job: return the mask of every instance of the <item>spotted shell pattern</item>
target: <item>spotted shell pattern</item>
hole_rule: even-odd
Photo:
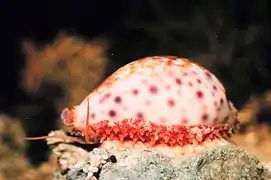
[[[147,120],[157,124],[168,125],[184,125],[186,126],[200,124],[211,126],[218,124],[226,124],[233,126],[236,121],[236,110],[230,101],[227,100],[225,89],[216,76],[201,66],[187,59],[174,57],[163,57],[155,56],[153,57],[147,57],[130,63],[120,68],[108,78],[99,86],[85,98],[81,104],[74,107],[74,112],[73,127],[79,129],[85,129],[87,116],[89,124],[94,124],[106,120],[110,122],[115,122],[130,118],[137,118]]]

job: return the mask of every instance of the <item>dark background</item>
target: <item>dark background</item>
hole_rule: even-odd
[[[22,41],[26,38],[30,38],[37,43],[43,44],[52,41],[59,32],[64,31],[78,34],[86,39],[103,38],[109,42],[108,56],[111,60],[107,75],[123,64],[142,57],[152,55],[162,55],[166,54],[192,58],[201,62],[211,69],[224,83],[228,91],[230,99],[235,103],[237,107],[241,107],[251,94],[261,94],[271,87],[271,66],[269,53],[270,49],[269,42],[269,0],[250,1],[240,0],[218,1],[185,1],[171,0],[167,1],[159,0],[99,0],[77,1],[4,1],[0,2],[1,57],[0,72],[0,111],[25,119],[45,119],[53,126],[42,128],[39,132],[32,133],[27,131],[27,135],[43,135],[56,128],[53,122],[58,115],[46,98],[59,95],[46,93],[38,97],[28,95],[19,87],[20,79],[19,72],[24,66],[25,59],[22,50]],[[33,163],[38,164],[47,157],[43,151],[47,148],[44,142],[33,142],[29,147],[28,153],[31,157]],[[43,107],[41,111],[30,114],[21,114],[16,111],[17,105],[35,103]],[[213,52],[208,43],[214,37],[220,49]],[[202,54],[208,54],[210,52],[217,56],[208,62],[208,58],[198,58]],[[250,35],[250,28],[255,26],[259,29]],[[196,19],[190,18],[196,16]]]

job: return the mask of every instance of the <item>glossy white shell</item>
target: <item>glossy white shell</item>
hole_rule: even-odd
[[[89,123],[93,124],[105,120],[109,120],[113,122],[122,120],[126,118],[142,118],[159,124],[170,125],[178,124],[187,125],[204,124],[212,126],[219,123],[226,123],[230,125],[234,125],[236,120],[236,110],[226,97],[225,90],[221,83],[212,73],[200,66],[186,59],[171,57],[159,57],[149,57],[132,62],[119,69],[108,78],[96,89],[79,105],[75,107],[75,118],[74,127],[79,128],[84,128],[86,124],[87,110],[89,105]]]

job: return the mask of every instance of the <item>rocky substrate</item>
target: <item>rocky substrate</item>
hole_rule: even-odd
[[[122,148],[117,150],[113,148],[106,148],[101,146],[95,147],[83,147],[73,144],[50,139],[48,143],[52,148],[54,155],[57,156],[58,162],[58,166],[54,176],[54,180],[84,180],[88,179],[93,180],[135,180],[139,179],[150,180],[209,180],[243,180],[271,179],[271,172],[255,157],[250,155],[243,149],[235,146],[229,143],[223,144],[213,147],[209,147],[201,152],[190,156],[175,157],[157,151],[145,150],[135,148],[131,149]]]

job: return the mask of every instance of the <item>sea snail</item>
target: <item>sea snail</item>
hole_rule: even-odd
[[[72,127],[73,131],[78,132],[90,143],[101,143],[107,140],[117,140],[121,142],[128,141],[147,143],[153,146],[160,144],[164,144],[168,146],[182,146],[193,143],[201,143],[208,139],[214,139],[223,138],[225,134],[229,134],[238,126],[237,111],[231,102],[227,99],[226,92],[223,86],[216,76],[201,66],[187,59],[170,56],[154,56],[140,59],[127,64],[119,69],[110,76],[86,97],[80,105],[77,105],[72,108],[65,108],[61,115],[64,124],[68,126]]]

